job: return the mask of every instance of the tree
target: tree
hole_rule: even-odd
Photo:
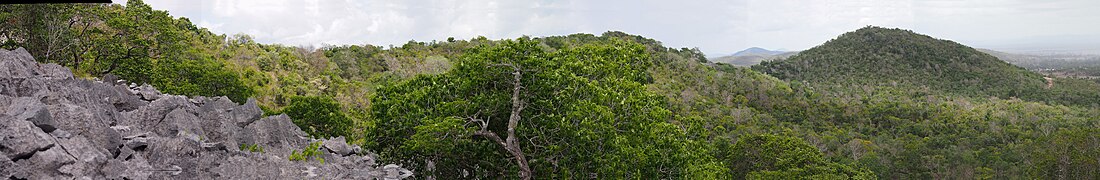
[[[508,120],[506,137],[503,141],[496,133],[489,130],[489,121],[470,117],[470,122],[472,122],[480,124],[480,129],[474,132],[474,135],[482,136],[499,144],[508,152],[512,155],[519,168],[519,175],[521,179],[531,179],[532,173],[529,165],[515,134],[516,129],[521,118],[521,113],[526,105],[520,97],[523,86],[521,81],[523,72],[522,68],[511,64],[495,64],[491,66],[506,66],[512,69],[513,80],[512,82],[513,86],[511,99],[512,105],[512,109]]]
[[[320,96],[297,96],[291,98],[290,103],[281,111],[293,119],[294,123],[300,127],[304,131],[312,136],[321,138],[341,136],[349,136],[354,122],[341,111],[341,106],[334,100],[328,97]]]
[[[522,38],[517,40],[506,40],[495,45],[487,45],[468,50],[449,72],[437,75],[422,75],[404,82],[380,88],[374,98],[371,110],[376,126],[368,135],[377,142],[367,146],[414,168],[428,176],[463,177],[464,173],[477,177],[504,177],[527,178],[522,156],[529,160],[530,176],[536,178],[560,178],[721,177],[726,170],[715,170],[719,163],[710,158],[703,143],[691,140],[672,122],[680,119],[665,108],[661,96],[649,94],[641,83],[648,79],[644,72],[650,65],[649,58],[640,44],[614,40],[604,43],[592,43],[550,52],[537,41]],[[492,123],[504,119],[509,123]],[[501,72],[502,66],[509,70]]]
[[[875,179],[874,174],[868,170],[855,168],[845,165],[826,161],[817,149],[798,138],[769,135],[750,135],[739,139],[729,152],[733,153],[727,161],[733,174],[743,174],[745,179],[870,179]]]

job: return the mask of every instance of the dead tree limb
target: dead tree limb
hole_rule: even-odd
[[[520,93],[524,87],[521,85],[522,73],[521,68],[511,64],[493,64],[492,66],[506,66],[512,68],[513,81],[512,104],[511,114],[508,120],[506,135],[504,139],[488,129],[489,125],[489,121],[480,119],[470,118],[470,122],[477,122],[481,126],[480,130],[474,132],[474,135],[484,137],[502,145],[504,149],[513,156],[519,168],[519,174],[522,179],[527,180],[532,179],[532,173],[525,155],[515,134],[515,130],[521,118],[520,114],[526,105],[520,97]]]

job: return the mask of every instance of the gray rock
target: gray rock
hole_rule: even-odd
[[[13,177],[21,179],[73,179],[72,167],[64,167],[76,163],[75,158],[67,152],[61,148],[48,148],[48,149],[37,152],[31,157],[27,159],[18,160],[15,162],[16,166]]]
[[[202,143],[201,146],[204,150],[209,151],[228,151],[229,149],[224,142],[216,142],[214,143]]]
[[[101,176],[101,173],[98,168],[108,160],[111,155],[109,151],[98,147],[88,139],[82,136],[77,136],[67,139],[58,139],[58,146],[51,149],[60,149],[73,158],[75,162],[61,167],[59,170],[75,177],[92,177]],[[91,178],[94,179],[103,179],[101,178]]]
[[[115,84],[120,80],[118,76],[113,74],[106,74],[101,78],[101,82],[107,83],[110,84]]]
[[[322,141],[322,154],[304,161],[291,161],[288,157],[292,151],[300,151],[316,140],[308,138],[286,115],[265,117],[254,98],[240,105],[224,97],[189,97],[163,94],[147,84],[126,86],[123,80],[108,76],[103,78],[107,83],[73,78],[70,69],[53,64],[37,64],[23,48],[11,51],[0,49],[0,179],[380,179],[409,177],[410,173],[399,166],[376,164],[376,155],[368,152],[359,156],[359,147],[348,145],[342,137]],[[241,145],[253,145],[264,149],[258,152],[240,150]]]
[[[136,137],[138,138],[127,139],[125,140],[124,145],[124,149],[127,148],[134,150],[146,148],[149,144],[149,138],[143,137]]]
[[[309,142],[306,136],[308,135],[302,131],[295,125],[291,121],[287,115],[276,115],[263,118],[247,126],[243,130],[243,134],[238,142],[245,144],[252,144],[265,146],[265,150],[270,148],[274,150],[267,150],[268,152],[289,155],[292,150],[300,149],[307,146]]]
[[[71,138],[73,135],[67,131],[63,130],[56,130],[50,133],[49,134],[54,137],[59,138]]]
[[[291,168],[287,168],[290,163],[281,161],[281,158],[266,156],[234,156],[225,160],[225,162],[212,170],[217,174],[228,179],[274,179],[294,177],[291,173],[294,173],[298,170]],[[269,167],[271,168],[249,168],[253,166]]]
[[[218,143],[226,147],[234,147],[232,148],[226,148],[226,150],[234,152],[238,151],[239,144],[237,136],[241,134],[242,128],[235,124],[233,118],[233,114],[229,113],[227,109],[215,109],[208,111],[199,113],[201,121],[201,126],[204,130],[203,132],[204,142]]]
[[[38,65],[24,48],[19,48],[11,51],[0,49],[0,78],[22,78],[33,77],[39,74],[35,71]]]
[[[200,108],[203,111],[211,111],[216,109],[225,110],[229,110],[239,105],[233,102],[225,96],[219,96],[221,97],[207,98],[202,98],[203,102]]]
[[[29,109],[24,113],[16,117],[18,119],[22,119],[24,118],[32,123],[47,133],[51,132],[57,129],[57,123],[51,118],[49,113],[45,107],[34,107],[34,109]]]
[[[108,160],[101,170],[104,176],[109,179],[150,179],[150,177],[154,171],[151,170],[155,169],[149,165],[148,161],[141,156],[131,156],[121,157],[119,158]]]
[[[0,94],[0,114],[8,114],[7,111],[7,107],[9,107],[11,105],[14,98],[6,95]]]
[[[403,179],[412,176],[412,172],[399,166],[391,164],[389,164],[384,166],[380,172],[384,173],[386,175],[382,176],[385,179]]]
[[[341,137],[337,137],[322,141],[322,147],[331,152],[341,156],[346,156],[356,152],[354,152],[352,147],[346,143],[345,137],[339,136]]]
[[[200,97],[193,97],[187,100],[191,103],[196,106],[201,106],[205,103],[206,103],[208,98],[206,97],[198,96]]]
[[[156,129],[154,128],[146,128],[159,124],[168,113],[182,107],[194,107],[190,105],[185,98],[179,97],[170,97],[155,100],[150,103],[135,110],[127,112],[123,112],[122,116],[126,117],[116,124],[125,125],[142,129]]]
[[[161,95],[160,92],[150,85],[146,84],[142,84],[141,86],[137,87],[134,91],[134,93],[138,94],[141,98],[142,99],[149,101],[151,101],[159,99]]]
[[[258,107],[256,100],[252,98],[249,98],[246,103],[233,109],[232,113],[233,113],[235,120],[239,126],[243,127],[259,119],[263,113],[262,109]]]
[[[87,121],[87,123],[105,123],[108,125],[115,124],[116,120],[120,119],[118,109],[109,101],[113,98],[118,98],[119,94],[113,93],[111,87],[101,83],[96,83],[91,81],[81,80],[64,79],[62,80],[52,80],[48,83],[49,91],[43,94],[42,102],[51,106],[60,106],[63,104],[67,104],[80,107],[81,111],[86,111],[82,113],[89,113],[91,117],[96,118],[96,120],[77,119],[81,121]],[[68,120],[72,119],[59,119],[59,121]],[[41,97],[37,95],[33,97]]]
[[[18,120],[8,115],[0,115],[0,153],[12,160],[26,159],[38,152],[54,146],[53,138],[35,126],[30,122],[22,120]]]
[[[46,105],[33,98],[27,97],[20,98],[17,98],[11,102],[6,111],[9,115],[13,116],[18,120],[24,120],[32,122],[36,126],[43,130],[44,132],[49,133],[53,131],[57,128],[57,122],[51,117]]]
[[[6,156],[0,156],[0,177],[10,177],[14,174],[15,166],[14,162]]]
[[[74,136],[83,136],[89,139],[98,148],[110,150],[113,154],[121,144],[121,135],[116,131],[110,128],[106,115],[102,113],[98,113],[93,109],[85,108],[90,107],[76,104],[64,103],[54,105],[50,105],[49,108],[51,115],[57,123],[58,129],[66,131]]]
[[[40,69],[40,73],[42,73],[42,77],[49,79],[72,79],[74,78],[71,71],[67,68],[53,63],[47,64],[41,64]]]
[[[198,111],[199,118],[201,119],[200,125],[202,129],[206,130],[202,135],[207,142],[216,142],[223,143],[227,146],[237,146],[236,138],[235,137],[242,128],[235,124],[234,115],[231,111],[239,105],[224,97],[218,97],[214,98],[205,98],[197,99],[203,101]]]
[[[181,177],[193,177],[200,172],[196,171],[195,167],[200,167],[201,164],[197,161],[203,150],[200,146],[199,142],[181,138],[152,138],[146,153],[140,151],[138,155],[145,157],[154,170],[164,171],[174,169],[172,166],[183,167],[182,172],[174,173],[170,172],[158,173],[153,173],[154,176],[167,177],[174,174],[183,173]]]
[[[85,162],[96,161],[106,161],[111,154],[105,149],[99,148],[89,139],[82,136],[73,136],[75,137],[64,139],[58,139],[58,143],[60,147],[67,151],[78,160]]]
[[[193,134],[195,135],[202,134],[203,130],[198,122],[199,118],[192,112],[191,112],[186,108],[180,108],[172,111],[165,116],[162,120],[155,124],[151,124],[150,126],[145,126],[145,128],[151,128],[151,130],[161,136],[169,137],[174,136],[178,136],[182,134]]]
[[[0,86],[0,94],[1,94],[13,97],[40,97],[46,94],[48,90],[49,81],[39,78],[18,78],[6,79],[0,78],[0,83],[7,83]]]
[[[106,99],[106,101],[112,104],[117,110],[124,111],[131,111],[137,108],[148,104],[148,102],[143,100],[136,96],[132,95],[127,87],[122,85],[113,85],[101,84],[100,86],[96,86],[102,97]]]

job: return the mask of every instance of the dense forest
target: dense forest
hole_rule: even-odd
[[[408,43],[398,46],[348,45],[313,48],[257,43],[248,35],[221,35],[150,7],[139,0],[129,0],[125,6],[102,4],[0,5],[0,38],[3,49],[26,48],[39,61],[67,66],[82,78],[93,79],[112,75],[134,83],[146,83],[170,94],[224,96],[239,102],[253,97],[267,114],[287,114],[303,130],[316,137],[342,136],[390,161],[414,170],[417,178],[655,179],[1100,179],[1100,107],[1100,87],[1092,79],[1054,78],[1051,88],[1040,75],[959,44],[902,30],[871,27],[856,30],[792,57],[747,68],[708,61],[698,49],[665,47],[659,41],[621,32],[491,40],[484,37]]]

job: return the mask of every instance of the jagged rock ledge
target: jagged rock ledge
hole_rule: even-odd
[[[162,94],[150,86],[126,85],[124,81],[109,77],[104,82],[75,79],[69,69],[55,64],[38,64],[24,48],[13,50],[0,50],[0,179],[306,179],[400,179],[412,176],[411,172],[398,166],[376,164],[376,155],[345,144],[343,137],[326,140],[311,139],[284,115],[261,117],[263,113],[252,98],[241,106],[224,97],[192,97]],[[300,151],[311,143],[321,141],[323,163],[316,160],[292,161],[287,158],[295,150]],[[262,147],[262,153],[240,149],[241,145]]]

